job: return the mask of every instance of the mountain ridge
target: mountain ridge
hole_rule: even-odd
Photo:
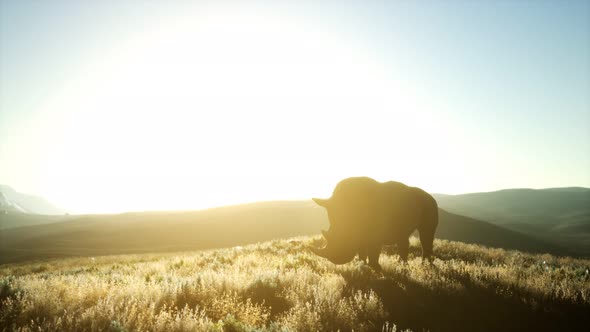
[[[28,213],[32,214],[51,215],[58,215],[65,214],[66,211],[56,206],[44,198],[39,196],[21,193],[7,185],[0,184],[0,211],[7,211]]]

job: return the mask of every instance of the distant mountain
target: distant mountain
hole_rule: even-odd
[[[43,198],[36,196],[20,193],[8,186],[4,185],[0,185],[0,213],[5,212],[17,212],[33,214],[52,215],[60,215],[65,213],[66,211],[55,206]]]
[[[26,210],[21,207],[16,203],[10,201],[3,192],[0,191],[0,213],[13,212],[26,213]]]
[[[438,194],[434,195],[440,207],[451,212],[502,225],[518,223],[532,223],[554,229],[565,230],[570,225],[574,226],[586,222],[590,223],[590,188],[573,187],[574,188],[525,189],[509,189],[492,192],[474,193],[459,195],[448,195]]]
[[[191,250],[227,247],[294,236],[319,234],[321,229],[328,229],[327,215],[324,209],[309,201],[278,201],[256,203],[197,211],[128,213],[116,215],[101,215],[73,216],[70,220],[49,224],[0,230],[0,263],[10,262],[50,257],[98,255]],[[570,253],[556,245],[550,244],[523,234],[484,222],[441,211],[437,238],[484,244],[488,246],[536,252],[543,252],[565,255]]]
[[[436,194],[434,195],[440,207],[450,212],[489,222],[506,228],[524,233],[583,252],[590,252],[590,188],[570,187],[568,188],[530,189],[509,189],[492,192],[451,195]]]

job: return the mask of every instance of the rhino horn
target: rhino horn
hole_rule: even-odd
[[[323,248],[318,248],[310,247],[311,251],[318,256],[325,258],[335,264],[344,264],[349,262],[353,260],[356,253],[357,252],[353,251],[347,250],[343,252],[336,252],[332,249],[327,246]]]
[[[357,252],[349,250],[345,250],[347,251],[339,252],[335,252],[331,251],[327,252],[327,256],[323,256],[326,258],[330,261],[335,264],[345,264],[353,260]]]
[[[330,200],[329,199],[313,198],[312,199],[313,201],[320,206],[327,208],[329,205]]]
[[[328,256],[329,256],[326,248],[316,248],[312,246],[310,246],[309,249],[316,255],[324,258],[328,258]]]

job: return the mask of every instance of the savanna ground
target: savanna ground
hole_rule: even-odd
[[[55,260],[38,263],[6,265],[0,267],[0,331],[89,331],[96,330],[129,331],[400,331],[504,331],[585,330],[590,324],[590,260],[526,254],[446,241],[435,241],[436,258],[433,264],[422,263],[418,241],[413,239],[410,261],[403,265],[391,249],[385,249],[379,260],[384,270],[377,272],[357,261],[338,267],[306,250],[305,246],[320,241],[313,238],[298,238],[293,240],[279,240],[243,247],[187,253],[90,257]]]

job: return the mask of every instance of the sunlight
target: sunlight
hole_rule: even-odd
[[[417,102],[418,98],[390,77],[384,65],[349,41],[327,30],[321,30],[286,17],[268,16],[241,11],[230,15],[188,16],[162,25],[166,28],[137,35],[127,41],[124,48],[106,52],[89,64],[83,75],[72,80],[48,106],[65,112],[64,118],[52,120],[69,123],[49,171],[54,182],[48,185],[58,202],[84,211],[96,209],[97,201],[107,211],[198,208],[260,200],[281,199],[299,199],[325,193],[340,179],[347,176],[363,174],[398,180],[418,180],[415,164],[429,157],[420,153],[437,133],[435,118],[424,120],[424,107]],[[412,157],[412,165],[399,161]]]
[[[119,1],[0,1],[0,329],[14,331],[68,331],[91,330],[142,331],[535,331],[588,330],[590,315],[590,94],[590,1],[519,1]]]

